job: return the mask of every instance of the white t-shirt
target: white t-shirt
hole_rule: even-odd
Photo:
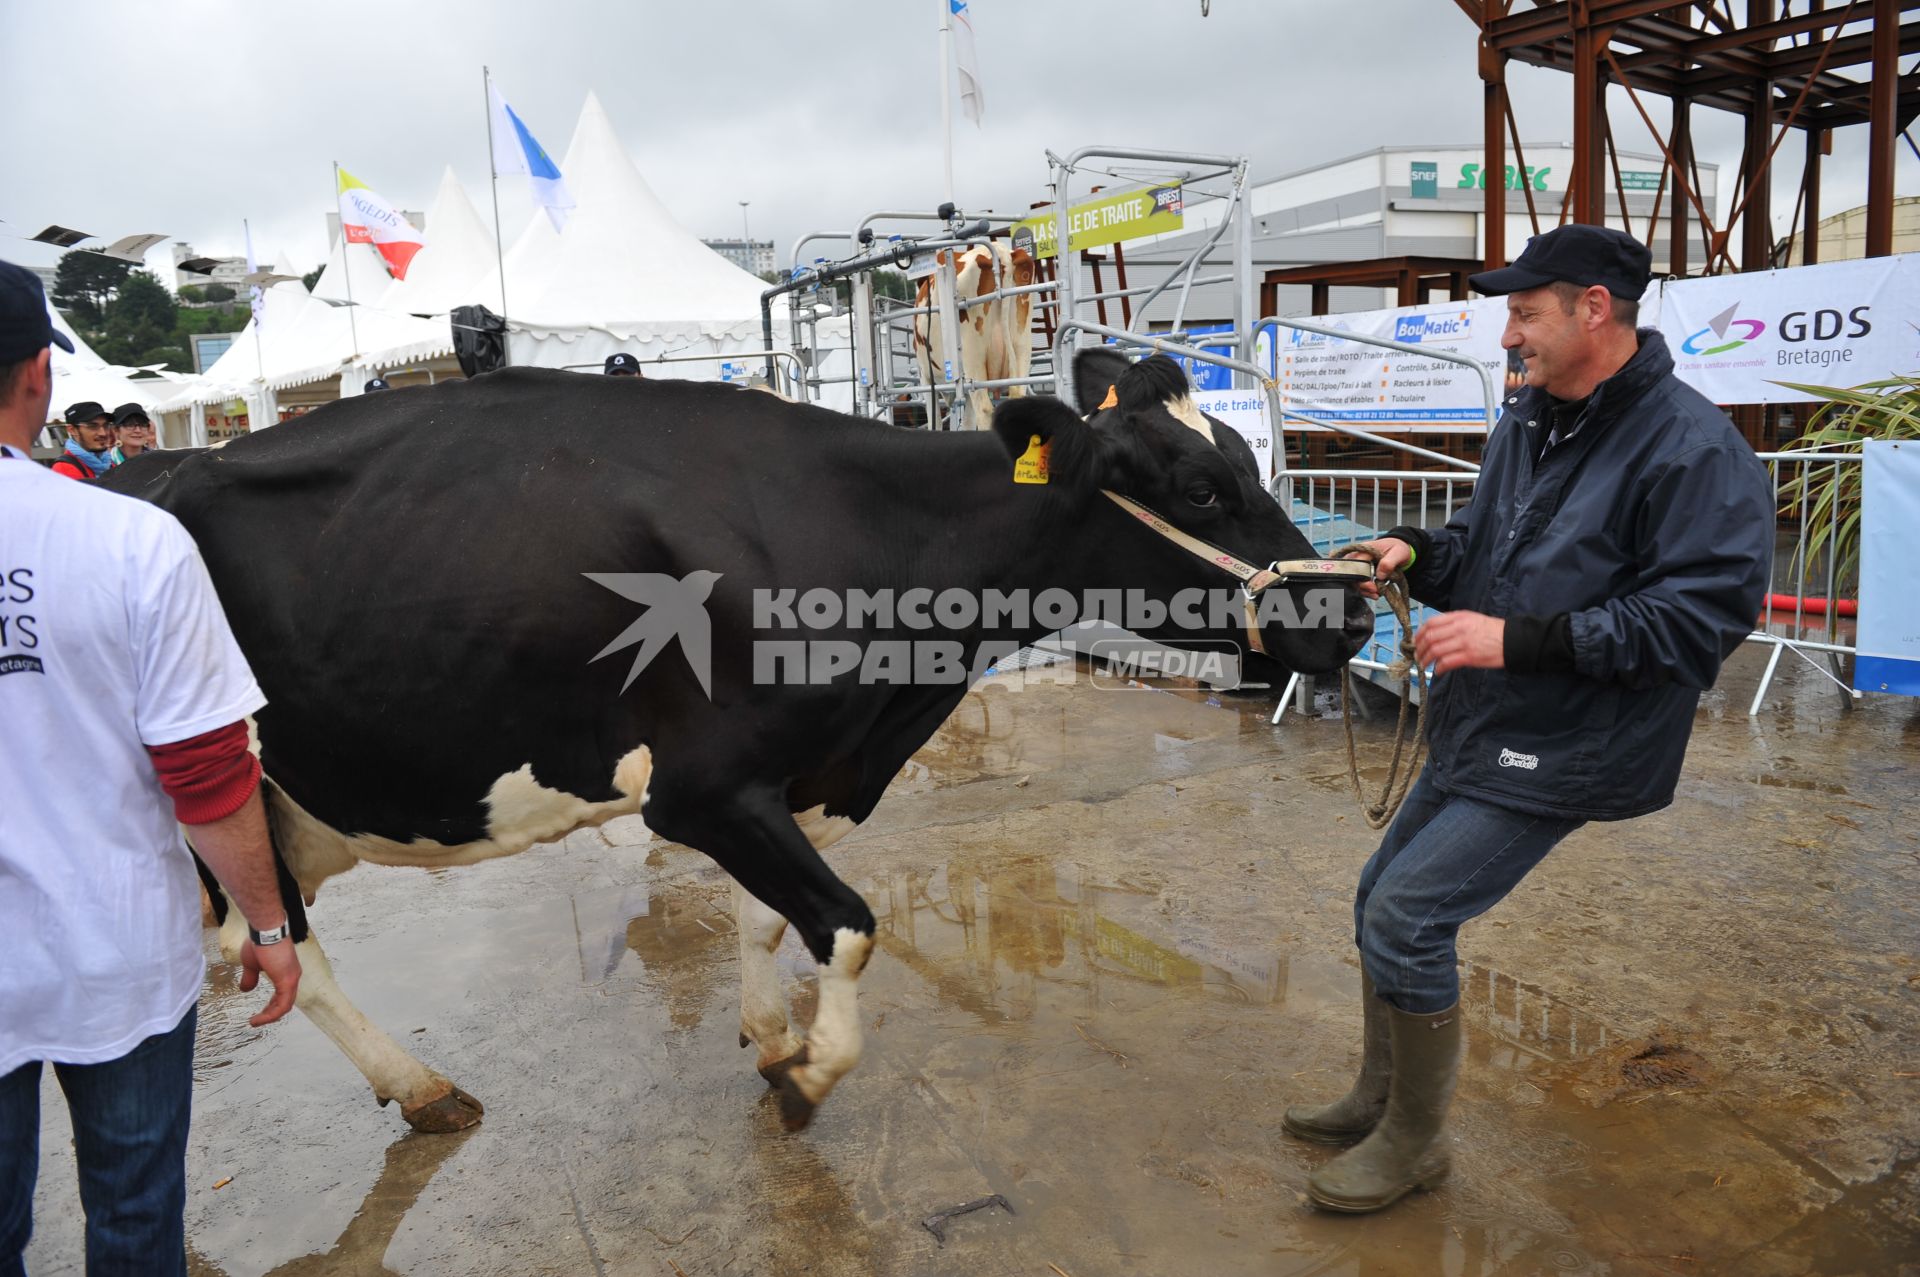
[[[0,1076],[31,1060],[93,1064],[121,1056],[148,1036],[171,1029],[198,997],[203,975],[198,877],[145,746],[175,743],[242,719],[266,703],[229,629],[197,547],[175,518],[156,507],[52,472],[15,454],[0,457]]]

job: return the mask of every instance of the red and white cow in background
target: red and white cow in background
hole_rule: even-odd
[[[960,379],[970,381],[1024,377],[1029,374],[1032,352],[1030,331],[1033,294],[1021,294],[1015,297],[994,299],[960,312]],[[1035,261],[1027,249],[1015,249],[1001,240],[960,250],[954,268],[958,299],[978,298],[1002,288],[1034,283]],[[915,316],[914,355],[922,381],[931,384],[948,381],[944,368],[944,347],[936,288],[938,272],[919,281],[915,308],[935,308],[933,313]],[[991,423],[991,391],[979,389],[969,392],[968,425],[982,430]],[[1025,396],[1026,386],[1010,387],[1009,396]],[[948,250],[942,250],[935,259],[943,264],[948,258]]]

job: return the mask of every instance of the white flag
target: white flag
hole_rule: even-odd
[[[984,110],[984,99],[970,14],[970,0],[948,0],[951,13],[956,62],[960,80],[959,86],[962,112],[979,126]]]
[[[250,287],[250,302],[253,319],[257,332],[262,325],[264,316],[264,290],[256,285]],[[243,219],[243,227],[245,234],[247,268],[250,276],[257,272],[257,268],[254,250],[251,240],[250,224]]]

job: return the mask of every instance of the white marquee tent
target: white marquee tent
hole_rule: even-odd
[[[166,380],[131,380],[129,374],[137,370],[108,364],[76,333],[61,314],[48,303],[48,313],[53,326],[75,344],[72,355],[56,346],[50,348],[53,383],[49,412],[54,420],[63,420],[67,405],[90,400],[100,403],[110,411],[127,402],[138,402],[151,413],[157,412],[161,403],[174,395],[178,387]]]
[[[497,249],[492,235],[448,165],[427,215],[426,243],[409,264],[406,278],[389,280],[385,289],[370,300],[380,310],[415,315],[445,315],[458,306],[487,301],[479,289],[484,279],[496,271]],[[497,309],[497,284],[493,304]],[[375,256],[369,247],[364,255]]]
[[[682,227],[660,202],[620,142],[598,98],[589,93],[561,168],[577,206],[560,234],[538,213],[505,257],[508,349],[511,364],[553,367],[599,364],[614,351],[627,351],[644,360],[655,356],[745,353],[760,351],[759,297],[766,284],[719,255]],[[719,379],[720,362],[673,364],[668,375],[693,379]],[[498,311],[501,289],[496,268],[470,298]]]

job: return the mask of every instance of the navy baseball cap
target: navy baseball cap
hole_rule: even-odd
[[[1651,276],[1651,249],[1624,232],[1601,226],[1569,224],[1530,239],[1523,253],[1509,266],[1469,276],[1470,287],[1483,294],[1497,296],[1524,291],[1556,282],[1567,282],[1584,287],[1603,286],[1615,296],[1638,302],[1647,289]]]
[[[137,402],[128,402],[116,408],[112,415],[113,424],[119,426],[135,420],[151,425],[151,419],[142,405]]]
[[[75,350],[72,341],[55,328],[46,304],[43,286],[38,276],[18,265],[0,261],[0,366],[13,364],[33,356],[50,345],[57,345],[70,354]]]
[[[392,388],[387,380],[382,377],[375,377],[366,382],[362,393],[368,393],[388,390]]]
[[[631,354],[621,352],[608,356],[603,369],[605,375],[640,375],[639,361]]]
[[[101,403],[94,401],[80,401],[71,405],[65,410],[64,419],[67,425],[77,425],[100,418],[110,418],[109,412]]]

